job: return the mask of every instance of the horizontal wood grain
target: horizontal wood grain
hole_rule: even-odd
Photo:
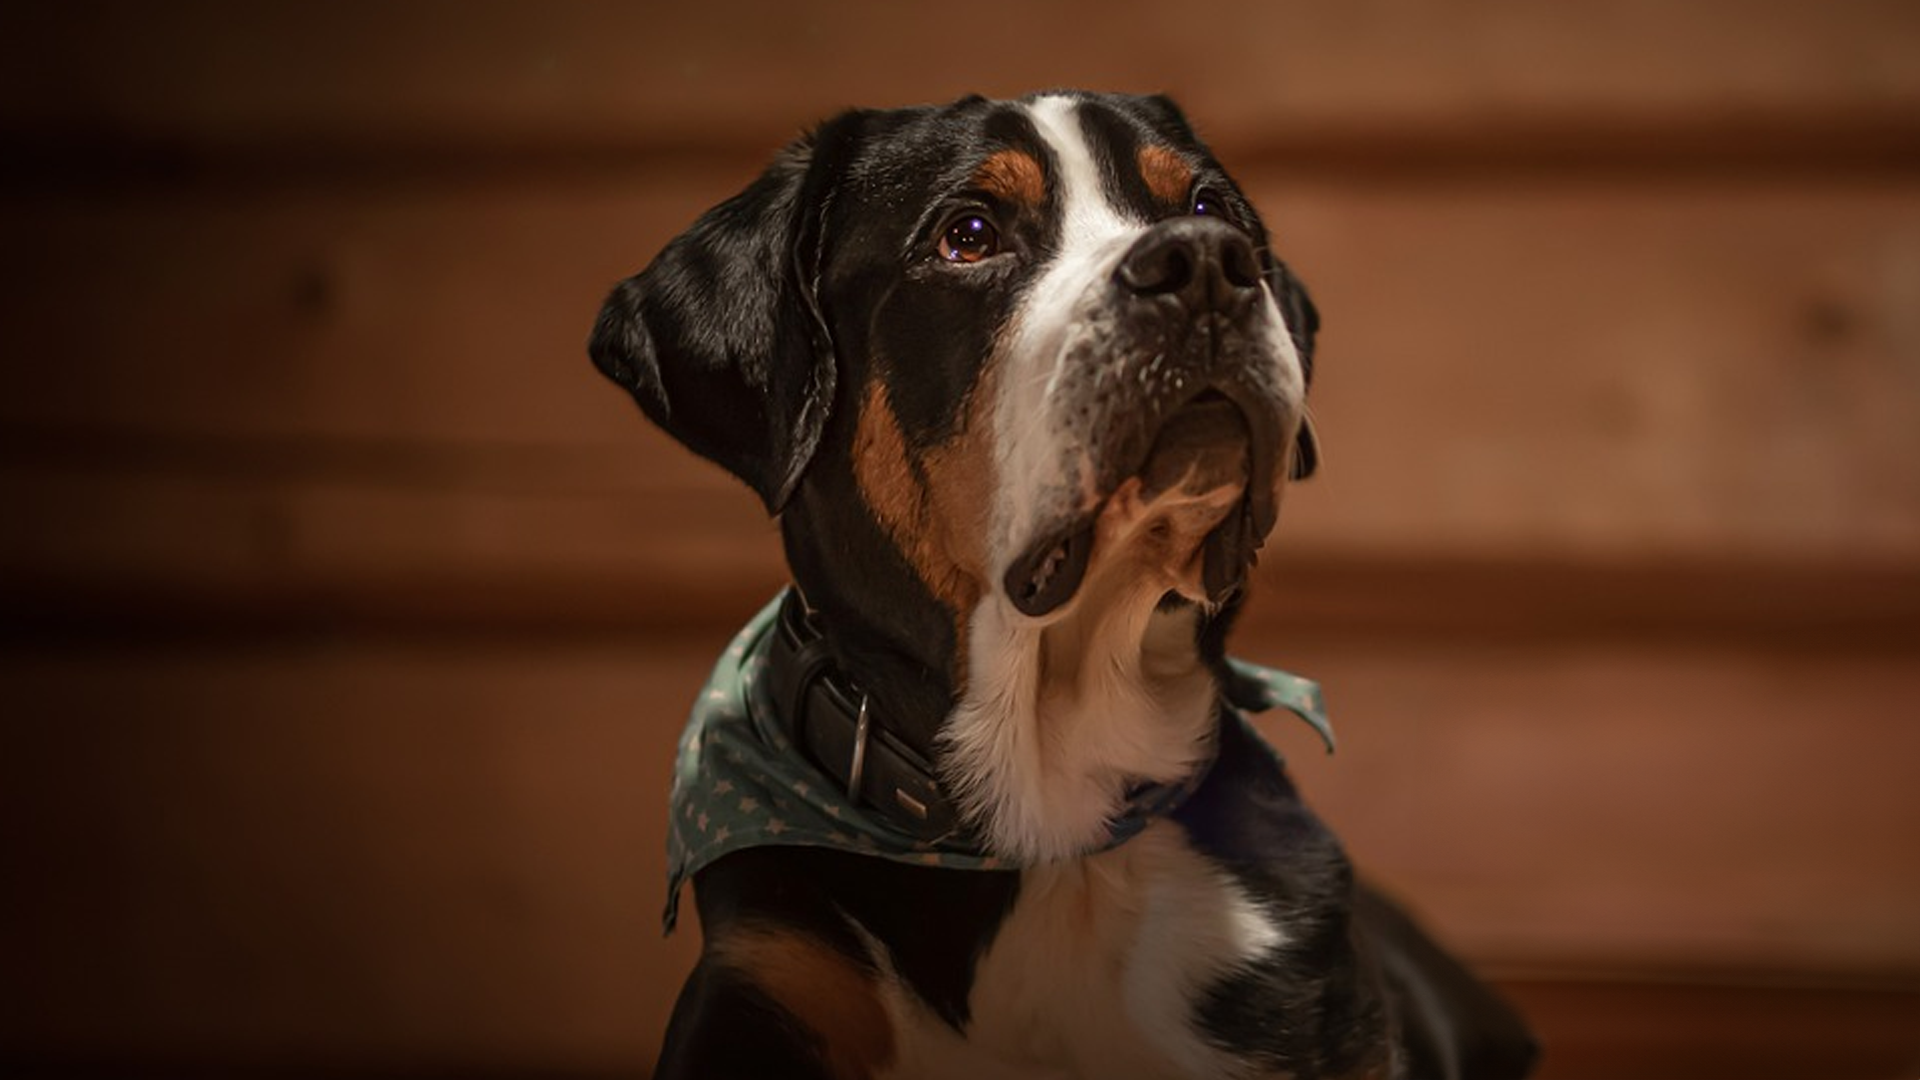
[[[1908,951],[1920,948],[1920,799],[1900,777],[1920,748],[1911,718],[1920,678],[1912,653],[1879,657],[1703,643],[1458,642],[1438,634],[1407,642],[1278,640],[1242,634],[1237,652],[1320,680],[1340,739],[1339,752],[1326,757],[1303,727],[1284,716],[1262,717],[1261,726],[1285,750],[1302,789],[1343,836],[1357,861],[1479,958],[1523,964],[1536,957],[1602,969],[1908,971]]]
[[[670,178],[604,177],[592,183],[233,199],[164,194],[120,200],[44,199],[0,230],[20,259],[1,272],[0,307],[20,359],[0,370],[0,482],[25,513],[0,541],[0,556],[29,581],[91,565],[103,579],[152,578],[159,584],[277,576],[318,586],[344,573],[413,574],[423,562],[518,580],[556,574],[642,579],[709,549],[771,573],[767,527],[742,487],[656,431],[585,362],[581,341],[605,288],[739,178],[722,171]],[[1248,178],[1327,319],[1313,404],[1328,459],[1320,477],[1291,494],[1275,547],[1366,559],[1814,563],[1906,567],[1920,550],[1920,325],[1906,299],[1920,269],[1920,193],[1882,184],[1416,189],[1295,183],[1261,171]]]
[[[1920,104],[1920,16],[1898,0],[1720,0],[1676,6],[1651,0],[1553,11],[1515,0],[1439,9],[1406,0],[1278,5],[1222,1],[1186,8],[1143,2],[1043,5],[987,0],[961,14],[886,3],[567,4],[530,7],[504,2],[274,8],[218,0],[156,8],[129,3],[59,5],[10,13],[0,36],[15,46],[0,74],[0,129],[94,131],[114,138],[194,144],[353,139],[401,149],[424,142],[547,144],[585,141],[776,146],[809,122],[843,107],[946,100],[972,91],[1003,95],[1063,85],[1175,92],[1222,144],[1256,144],[1274,131],[1433,130],[1530,119],[1688,117],[1704,132],[1761,117],[1901,116]]]
[[[659,920],[665,897],[664,798],[674,734],[723,635],[691,634],[676,648],[610,639],[578,648],[375,645],[336,639],[254,647],[135,646],[98,652],[12,651],[0,677],[12,714],[0,732],[0,835],[16,885],[4,892],[6,979],[0,1050],[136,1059],[216,1050],[232,1059],[403,1067],[411,1063],[632,1069],[653,1056],[675,991],[698,945],[696,928],[663,940]]]
[[[1796,1080],[1813,1077],[1891,1080],[1912,1075],[1920,1059],[1920,990],[1912,986],[1801,981],[1747,983],[1701,979],[1638,980],[1628,977],[1564,977],[1503,979],[1502,989],[1530,1018],[1543,1043],[1539,1080],[1611,1080],[1625,1076],[1742,1080]]]
[[[543,640],[317,633],[289,639],[14,644],[0,661],[0,689],[12,713],[0,732],[0,833],[17,887],[4,891],[7,1030],[39,1051],[137,1057],[213,1049],[241,1058],[607,1067],[650,1059],[697,934],[659,938],[665,789],[676,730],[728,629],[696,624],[673,638],[612,633]],[[1263,717],[1306,794],[1369,874],[1406,899],[1450,943],[1497,973],[1610,972],[1625,980],[1688,972],[1737,983],[1784,974],[1912,987],[1920,976],[1920,790],[1908,781],[1920,734],[1911,721],[1920,668],[1897,658],[1804,655],[1797,650],[1633,644],[1293,641],[1250,632],[1236,651],[1322,680],[1341,742],[1329,758],[1302,724]]]

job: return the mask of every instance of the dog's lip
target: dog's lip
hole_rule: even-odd
[[[1164,433],[1190,425],[1200,418],[1217,419],[1231,408],[1245,438],[1246,473],[1242,497],[1203,540],[1203,585],[1210,600],[1223,601],[1240,585],[1278,517],[1274,478],[1281,421],[1270,402],[1253,391],[1230,383],[1199,388],[1166,412],[1154,435],[1117,473],[1123,480],[1141,475],[1150,463]],[[1019,612],[1037,618],[1052,614],[1076,595],[1091,564],[1097,524],[1119,482],[1093,499],[1091,505],[1048,528],[1044,526],[1008,567],[1001,586]]]
[[[1021,613],[1034,618],[1044,617],[1067,603],[1079,590],[1090,564],[1099,511],[1097,507],[1057,528],[1042,534],[1010,565],[1003,579],[1003,589],[1012,603]]]

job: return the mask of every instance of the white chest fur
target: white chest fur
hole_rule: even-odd
[[[1286,940],[1277,920],[1227,874],[1191,849],[1179,827],[1160,821],[1118,850],[1026,871],[1018,901],[976,969],[970,1002],[973,1021],[964,1037],[937,1019],[895,979],[885,994],[897,1038],[897,1067],[887,1075],[905,1078],[1049,1077],[1154,1078],[1245,1076],[1243,1066],[1210,1045],[1194,1025],[1194,1003],[1212,981],[1271,952]]]

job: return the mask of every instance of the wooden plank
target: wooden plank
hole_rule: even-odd
[[[97,555],[102,573],[178,554],[180,581],[339,559],[377,574],[382,551],[527,573],[618,571],[629,535],[651,529],[694,551],[762,526],[742,488],[652,429],[585,361],[580,343],[605,288],[742,176],[722,170],[661,178],[618,175],[539,186],[259,192],[243,197],[171,193],[110,202],[43,198],[0,227],[14,259],[0,275],[0,310],[21,361],[0,369],[0,458],[18,516],[2,542],[27,577]],[[1901,184],[1402,187],[1310,184],[1259,171],[1249,179],[1327,318],[1314,403],[1328,458],[1323,475],[1288,499],[1275,552],[1310,551],[1364,560],[1846,563],[1909,567],[1920,550],[1920,323],[1907,299],[1920,271],[1920,197]]]
[[[0,398],[0,423],[238,436],[547,444],[635,438],[644,426],[630,400],[591,368],[585,340],[605,293],[701,211],[746,182],[751,172],[622,174],[527,191],[516,185],[293,191],[200,191],[104,200],[26,199],[0,230],[22,257],[5,271],[4,316],[23,331],[12,348],[39,363],[11,365]]]
[[[10,13],[0,38],[16,44],[0,75],[0,126],[15,132],[56,130],[175,145],[358,140],[396,148],[430,142],[726,144],[777,145],[807,123],[848,105],[881,105],[1073,85],[1177,92],[1223,143],[1261,141],[1277,130],[1425,132],[1518,118],[1569,120],[1687,116],[1703,134],[1760,114],[1844,122],[1847,115],[1910,116],[1920,99],[1920,14],[1899,0],[1715,0],[1678,6],[1653,1],[1544,8],[1515,0],[1439,10],[1407,0],[1277,6],[1221,0],[1178,8],[1136,0],[1094,7],[983,0],[961,22],[888,3],[639,5],[600,3],[531,8],[504,2],[344,5],[290,11],[218,0],[157,9],[133,3],[70,5]],[[1086,48],[1091,36],[1113,36],[1114,47]]]
[[[1920,954],[1920,793],[1902,778],[1920,748],[1913,718],[1920,677],[1912,649],[1880,657],[1674,643],[1448,643],[1438,636],[1401,643],[1243,637],[1236,647],[1246,655],[1320,680],[1341,741],[1331,758],[1303,726],[1279,716],[1261,722],[1287,753],[1303,790],[1346,840],[1357,860],[1431,916],[1437,927],[1478,957],[1521,963],[1551,955],[1556,962],[1605,969],[1912,971]]]
[[[10,722],[0,726],[0,832],[14,886],[0,892],[10,977],[0,988],[12,1051],[134,1058],[223,1053],[233,1058],[595,1070],[636,1067],[652,1057],[694,936],[658,937],[665,768],[681,716],[728,632],[703,625],[671,639],[609,635],[540,641],[325,634],[251,642],[9,648],[0,666]],[[1322,679],[1342,742],[1329,759],[1299,723],[1264,719],[1309,797],[1371,874],[1406,896],[1454,946],[1519,978],[1598,970],[1625,979],[1708,973],[1726,984],[1782,975],[1912,987],[1920,967],[1920,792],[1908,781],[1920,734],[1911,722],[1920,669],[1904,658],[1804,657],[1795,652],[1619,646],[1302,643],[1244,634],[1239,651]]]
[[[173,1056],[366,1067],[628,1069],[649,1063],[697,944],[697,931],[662,939],[659,918],[665,896],[664,795],[676,729],[724,635],[693,633],[676,645],[615,639],[559,650],[513,645],[479,649],[320,639],[289,647],[198,649],[152,645],[90,654],[10,653],[1,675],[10,716],[0,735],[0,834],[13,882],[1,894],[9,975],[1,992],[7,1053],[113,1061]]]
[[[1920,990],[1913,986],[1855,985],[1799,981],[1744,983],[1675,979],[1540,977],[1505,980],[1502,988],[1528,1015],[1543,1043],[1539,1080],[1612,1080],[1619,1077],[1685,1076],[1697,1080],[1791,1080],[1811,1076],[1892,1078],[1910,1075],[1920,1056]]]
[[[0,577],[8,581],[8,629],[26,635],[57,630],[117,633],[140,627],[226,632],[325,625],[402,625],[494,631],[546,627],[565,630],[626,625],[662,630],[691,621],[712,623],[714,606],[766,596],[786,580],[775,527],[746,489],[710,492],[568,490],[564,476],[543,490],[487,487],[418,488],[350,478],[298,480],[183,474],[128,478],[0,471],[0,488],[33,511],[0,534]]]
[[[1565,186],[1439,190],[1277,190],[1268,213],[1279,222],[1278,242],[1313,289],[1326,319],[1314,402],[1328,462],[1322,482],[1302,487],[1282,528],[1303,541],[1470,551],[1485,547],[1588,553],[1714,551],[1730,556],[1848,551],[1903,559],[1920,549],[1920,363],[1920,320],[1899,296],[1920,269],[1920,223],[1898,188]]]
[[[772,593],[787,577],[776,527],[739,485],[674,489],[581,484],[592,468],[547,475],[518,458],[499,487],[479,468],[445,487],[412,486],[381,476],[208,475],[192,472],[133,475],[0,468],[0,491],[25,512],[0,533],[0,579],[7,583],[0,632],[16,638],[194,634],[227,638],[351,627],[471,636],[566,635],[612,630],[673,634],[688,626],[725,626],[729,615]],[[1689,559],[1597,560],[1344,551],[1283,536],[1263,553],[1242,625],[1290,643],[1322,640],[1627,641],[1780,646],[1821,654],[1909,655],[1920,646],[1920,569],[1910,565],[1697,556]]]

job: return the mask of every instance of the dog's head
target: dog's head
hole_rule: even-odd
[[[1275,517],[1284,482],[1312,471],[1316,454],[1303,409],[1317,318],[1303,287],[1274,255],[1260,217],[1166,98],[1074,93],[841,115],[794,145],[743,193],[713,209],[609,297],[591,337],[590,354],[666,431],[743,478],[781,518],[792,571],[809,599],[900,712],[946,715],[983,667],[1003,662],[969,641],[988,623],[996,650],[1011,636],[1051,650],[1117,618],[1134,666],[1171,663],[1152,654],[1154,613],[1184,608],[1188,653],[1207,617],[1234,599]]]

